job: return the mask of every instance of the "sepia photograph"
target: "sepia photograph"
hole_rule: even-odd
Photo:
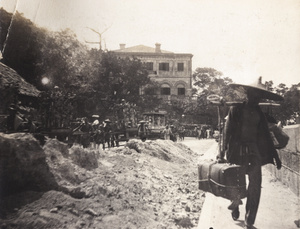
[[[59,229],[287,229],[300,229],[300,4],[299,0],[227,0],[0,0],[0,229]]]

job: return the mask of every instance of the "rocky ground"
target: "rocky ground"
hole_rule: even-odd
[[[84,149],[78,146],[70,147],[54,139],[49,139],[43,147],[29,134],[14,134],[10,135],[0,134],[0,182],[1,188],[0,198],[0,228],[7,228],[140,228],[196,228],[200,214],[205,195],[197,186],[197,161],[200,155],[181,143],[175,143],[171,141],[157,140],[143,142],[139,140],[131,140],[124,146],[107,150]]]

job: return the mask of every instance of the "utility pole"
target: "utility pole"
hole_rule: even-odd
[[[87,43],[94,44],[99,44],[99,48],[101,52],[102,50],[102,34],[107,31],[110,27],[107,28],[101,33],[92,28],[86,27],[89,29],[97,34],[98,34],[99,38],[99,41],[97,42],[84,41]]]

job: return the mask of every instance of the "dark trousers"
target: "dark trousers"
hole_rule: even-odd
[[[245,221],[246,225],[252,225],[254,224],[258,209],[261,193],[262,173],[260,161],[258,158],[254,157],[250,159],[250,163],[247,167],[247,170],[249,182],[248,186],[247,195],[246,210]]]

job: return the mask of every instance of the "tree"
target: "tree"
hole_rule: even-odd
[[[163,101],[159,96],[157,96],[160,89],[160,84],[157,82],[153,81],[149,81],[149,83],[148,83],[142,87],[143,91],[143,94],[139,96],[140,99],[138,105],[141,114],[142,113],[148,111],[153,111],[157,109],[162,105]]]
[[[193,111],[192,106],[188,100],[178,99],[176,99],[171,101],[170,110],[168,113],[171,118],[173,119],[177,119],[177,120],[181,118],[182,116],[183,115],[192,114]]]
[[[72,88],[77,91],[80,88],[85,88],[90,78],[87,70],[87,66],[90,66],[87,59],[88,51],[87,47],[82,44],[76,39],[76,35],[71,31],[67,29],[59,32],[48,32],[45,38],[40,47],[40,58],[37,62],[37,67],[39,71],[39,76],[45,76],[49,78],[52,86],[58,86],[63,89],[68,89]]]
[[[274,89],[275,92],[280,95],[283,96],[286,94],[289,89],[285,84],[282,83],[280,84],[276,87]]]
[[[13,15],[10,13],[9,13],[2,8],[0,10],[0,32],[1,30],[0,37],[0,46],[1,52],[2,52],[5,45],[5,42],[7,38],[7,36]]]
[[[5,39],[1,39],[1,45],[3,48],[2,52],[3,58],[3,62],[10,67],[17,71],[23,78],[30,83],[35,84],[39,81],[35,78],[38,74],[36,71],[36,62],[40,59],[41,55],[40,51],[42,43],[45,39],[47,32],[46,30],[38,27],[28,19],[24,18],[22,14],[17,12],[12,16],[6,13],[2,17],[6,17],[1,20],[1,26],[4,30],[3,33],[8,35]],[[6,23],[2,24],[2,21],[7,21],[11,19],[10,27],[8,29]]]
[[[223,74],[213,68],[197,68],[193,74],[194,85],[196,89],[193,94],[197,96],[197,104],[194,108],[193,114],[197,114],[199,122],[203,123],[215,125],[217,124],[217,116],[216,107],[210,105],[209,101],[207,101],[207,96],[214,94],[218,95],[223,98],[227,101],[231,101],[235,96],[232,90],[229,90],[228,85],[233,81],[227,77],[223,77]]]
[[[93,65],[96,66],[101,66],[97,76],[93,76],[93,90],[98,93],[98,97],[99,95],[102,100],[101,106],[107,107],[104,109],[110,112],[114,109],[114,104],[119,104],[123,99],[130,103],[136,104],[136,105],[142,113],[145,109],[154,105],[157,106],[157,100],[155,97],[147,95],[140,95],[140,89],[146,87],[148,88],[156,86],[153,84],[148,76],[148,72],[143,64],[139,59],[133,58],[134,59],[126,58],[119,58],[112,52],[102,52],[101,55],[101,63]]]
[[[279,92],[284,98],[284,101],[280,102],[281,106],[275,114],[276,114],[276,119],[281,121],[285,124],[287,119],[288,120],[292,119],[295,120],[300,114],[299,108],[300,104],[300,95],[299,91],[300,83],[293,85],[288,89],[284,84],[280,84],[275,90]]]
[[[84,84],[82,78],[83,68],[86,66],[85,59],[87,51],[87,47],[82,44],[77,40],[75,35],[72,31],[68,30],[57,32],[51,32],[37,26],[21,14],[16,12],[13,16],[1,8],[1,32],[1,47],[4,47],[3,52],[3,62],[15,70],[27,81],[33,84],[40,89],[45,89],[41,83],[41,77],[49,77],[52,88],[56,85],[63,89],[65,85],[78,85],[77,86]],[[3,34],[7,34],[7,37],[3,38]]]
[[[192,76],[194,81],[193,85],[197,87],[202,91],[208,89],[212,82],[214,82],[214,81],[216,77],[219,77],[223,74],[212,68],[197,68],[193,74]]]

